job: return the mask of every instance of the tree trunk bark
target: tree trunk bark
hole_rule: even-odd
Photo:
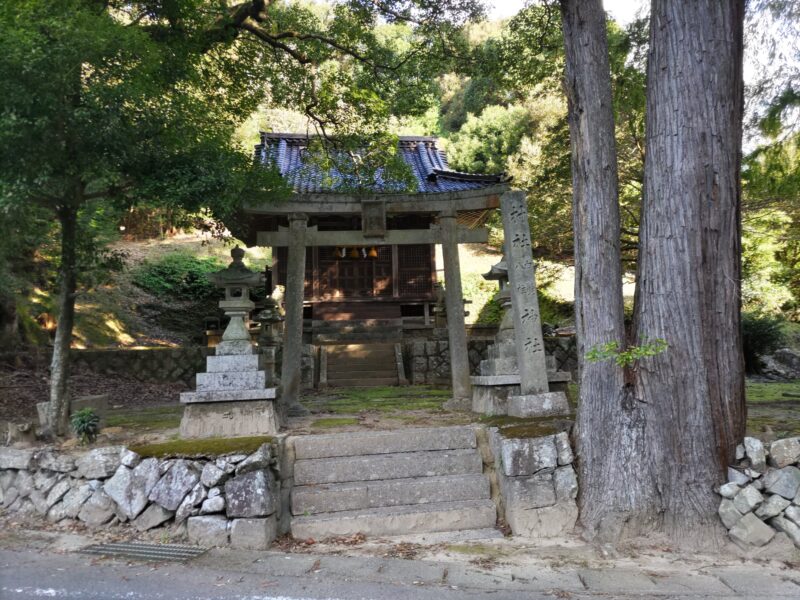
[[[47,429],[54,435],[62,435],[66,434],[69,415],[69,404],[68,385],[71,343],[74,323],[76,286],[77,209],[66,203],[58,209],[58,217],[61,227],[61,262],[59,272],[60,283],[58,319],[50,368],[50,394]]]
[[[635,327],[637,345],[661,337],[670,345],[665,353],[640,361],[635,373],[636,398],[646,412],[646,435],[653,459],[651,471],[657,476],[663,530],[674,540],[688,539],[712,543],[721,529],[716,513],[719,500],[712,488],[724,480],[724,471],[744,433],[746,413],[740,327],[740,158],[743,97],[742,70],[743,0],[715,1],[653,0],[651,9],[650,50],[648,64],[645,180],[639,251]]]
[[[578,345],[580,402],[576,426],[576,444],[581,487],[579,502],[582,524],[587,537],[601,541],[614,541],[625,533],[628,521],[634,519],[639,530],[639,517],[649,518],[654,496],[654,480],[646,467],[647,445],[643,408],[633,399],[630,373],[617,366],[613,361],[589,362],[585,360],[587,351],[599,345],[615,341],[621,348],[626,346],[623,305],[617,166],[610,72],[606,33],[606,22],[601,0],[561,0],[566,59],[566,92],[568,97],[573,179],[573,209],[576,270],[575,274],[576,324]]]

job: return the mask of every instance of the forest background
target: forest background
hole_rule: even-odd
[[[572,260],[570,151],[566,100],[562,86],[564,65],[563,44],[558,7],[531,3],[511,18],[467,24],[460,52],[439,64],[413,102],[387,113],[371,125],[373,132],[382,128],[394,135],[435,135],[442,139],[452,168],[469,172],[508,173],[516,186],[528,191],[531,225],[543,291]],[[799,3],[761,1],[749,2],[746,35],[747,84],[743,168],[743,302],[745,328],[751,332],[750,370],[759,369],[753,355],[769,352],[796,334],[800,317],[800,97]],[[56,305],[60,225],[37,207],[29,206],[22,211],[8,195],[0,213],[0,335],[11,345],[47,345],[57,314]],[[640,14],[621,23],[609,18],[608,29],[618,149],[624,261],[628,272],[634,273],[643,174],[645,78],[648,35],[647,14]],[[168,190],[153,190],[152,200],[144,190],[133,203],[90,202],[80,212],[79,290],[96,289],[113,280],[128,260],[112,246],[118,238],[156,237],[199,226],[214,227],[216,223],[202,202],[182,203],[163,202]],[[213,301],[214,293],[202,281],[203,273],[218,268],[220,259],[172,257],[133,272],[133,281],[143,288],[179,300]],[[219,130],[215,135],[230,135],[232,150],[249,155],[260,131],[319,132],[319,124],[296,110],[298,106],[267,96],[252,108],[243,103],[239,121]],[[569,307],[544,298],[546,320],[568,323]],[[468,280],[465,293],[482,305],[492,294],[492,285]],[[330,6],[310,2],[303,5],[307,13],[322,21],[330,18]],[[380,24],[386,34],[403,39],[403,30],[395,24]],[[489,301],[482,312],[482,320],[493,321],[499,313]],[[494,244],[500,244],[500,220],[491,222]],[[364,123],[344,122],[339,128],[351,131]],[[126,345],[124,335],[111,343]]]

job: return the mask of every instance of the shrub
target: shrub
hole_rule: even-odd
[[[75,412],[71,418],[71,425],[73,430],[80,440],[82,444],[93,443],[96,439],[99,432],[99,426],[100,418],[92,408],[88,407]]]
[[[168,297],[180,300],[203,300],[215,297],[220,293],[208,279],[208,274],[217,271],[224,266],[216,257],[196,257],[191,255],[179,253],[172,253],[164,256],[155,261],[146,261],[133,272],[133,281],[136,285],[153,294],[160,297]]]
[[[752,312],[743,312],[742,317],[742,337],[745,368],[748,373],[759,373],[761,368],[759,357],[770,354],[782,346],[785,340],[783,329],[783,320],[778,317]]]

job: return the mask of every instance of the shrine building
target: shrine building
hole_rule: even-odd
[[[336,325],[348,325],[343,331],[376,331],[390,337],[392,330],[401,332],[404,319],[432,327],[434,307],[438,302],[435,245],[441,244],[453,392],[456,398],[470,398],[470,384],[458,244],[487,242],[488,232],[484,225],[491,211],[499,207],[501,195],[510,188],[504,176],[467,174],[451,170],[435,137],[400,136],[398,154],[409,168],[416,185],[400,189],[377,170],[369,185],[354,189],[346,174],[320,167],[309,150],[310,138],[303,134],[263,133],[255,154],[262,163],[275,166],[294,191],[289,199],[279,203],[251,198],[244,204],[248,232],[244,240],[248,245],[271,246],[275,284],[285,286],[285,323],[282,386],[290,404],[299,395],[301,350],[305,323],[306,337],[325,333],[335,343]]]

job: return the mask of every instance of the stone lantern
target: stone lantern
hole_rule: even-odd
[[[229,322],[222,336],[222,341],[217,347],[217,354],[246,354],[251,352],[251,340],[247,325],[250,312],[254,309],[255,305],[250,299],[249,294],[250,289],[261,285],[264,280],[263,274],[251,271],[243,264],[244,250],[236,246],[231,252],[232,262],[228,267],[209,275],[210,281],[225,290],[225,299],[219,302],[219,306],[229,318]]]
[[[265,279],[266,295],[263,308],[253,319],[261,324],[261,328],[258,339],[259,348],[263,361],[263,367],[267,374],[267,385],[277,385],[276,373],[277,349],[281,342],[280,324],[284,321],[278,303],[273,296],[272,279],[271,272],[268,267],[265,271]]]
[[[182,437],[206,437],[268,435],[278,432],[278,418],[274,405],[277,389],[270,387],[266,371],[261,368],[261,357],[252,343],[247,325],[249,313],[255,306],[249,297],[250,290],[264,282],[264,275],[249,270],[243,263],[244,250],[236,246],[231,252],[233,260],[228,267],[209,276],[212,283],[225,289],[225,298],[218,304],[230,319],[220,342],[215,349],[215,354],[207,357],[207,371],[196,375],[196,391],[181,393],[181,401],[185,406],[181,427]]]

